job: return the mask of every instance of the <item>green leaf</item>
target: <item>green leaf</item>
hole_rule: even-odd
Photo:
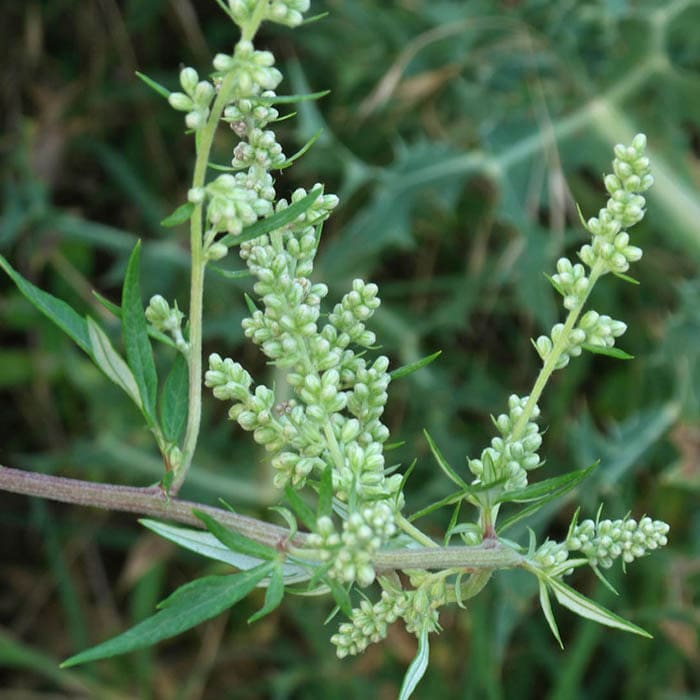
[[[279,564],[272,571],[267,589],[263,606],[260,610],[248,619],[248,623],[252,623],[267,615],[279,606],[283,598],[284,592],[284,580],[282,568]]]
[[[178,353],[163,386],[160,401],[160,413],[161,427],[165,438],[170,442],[176,443],[179,439],[186,422],[188,409],[188,392],[189,380],[187,363],[183,355]]]
[[[540,603],[543,613],[553,635],[562,649],[564,648],[552,609],[547,586],[544,580],[540,579],[539,582],[539,597]]]
[[[634,278],[625,274],[618,272],[611,273],[616,277],[622,280],[635,285],[639,285],[641,283]]]
[[[177,226],[186,222],[191,218],[195,208],[195,204],[189,201],[179,206],[175,211],[174,211],[160,222],[161,226],[167,227],[169,228]]]
[[[523,503],[543,499],[555,492],[557,497],[561,496],[574,488],[585,479],[597,468],[599,461],[597,461],[587,468],[580,470],[576,470],[560,476],[551,478],[529,485],[525,488],[508,492],[496,499],[495,503],[512,502]]]
[[[431,504],[412,514],[408,517],[409,522],[413,522],[447,505],[451,505],[455,503],[459,503],[463,501],[466,496],[470,495],[470,492],[462,490],[451,494]]]
[[[442,350],[435,352],[416,361],[393,370],[390,374],[391,379],[393,380],[407,376],[422,368],[430,364],[438,358],[442,354]]]
[[[137,406],[143,411],[139,388],[132,372],[124,360],[113,347],[108,337],[97,323],[88,317],[87,324],[91,350],[90,354],[99,368],[103,371],[106,376],[129,395]]]
[[[633,359],[635,357],[618,348],[612,347],[606,347],[584,343],[581,347],[586,350],[594,354],[598,354],[608,356],[616,359],[627,360]]]
[[[101,294],[95,290],[91,290],[93,295],[102,306],[116,317],[116,318],[121,319],[122,314],[121,307],[114,303],[109,300]]]
[[[299,216],[308,210],[322,194],[323,188],[319,186],[315,188],[304,197],[278,212],[268,217],[261,219],[247,227],[238,235],[228,234],[219,241],[230,247],[254,239],[291,223]]]
[[[561,288],[555,280],[549,275],[545,273],[543,273],[546,278],[550,283],[555,290],[556,291],[562,296],[565,296]]]
[[[85,352],[92,357],[92,348],[85,319],[65,302],[38,288],[15,271],[6,259],[0,254],[0,265],[5,271],[28,301],[62,330]]]
[[[222,562],[242,570],[249,570],[265,562],[261,559],[232,551],[222,543],[209,532],[176,526],[147,519],[141,519],[140,523],[153,532],[183,548],[210,559]],[[309,571],[304,567],[284,561],[281,565],[286,583],[296,583],[308,580],[310,576]],[[258,585],[266,585],[265,579]]]
[[[265,560],[275,560],[279,559],[280,553],[273,548],[254,541],[226,527],[210,516],[201,511],[194,509],[193,512],[196,517],[203,522],[209,532],[230,550]]]
[[[319,489],[319,498],[317,508],[317,517],[330,516],[332,512],[333,486],[332,473],[332,468],[329,463],[321,474]]]
[[[288,484],[285,488],[285,494],[293,511],[305,527],[313,532],[316,526],[316,517],[313,511],[303,500],[296,491],[294,491]]]
[[[144,74],[137,71],[134,72],[141,80],[158,94],[167,99],[170,97],[171,91],[166,88]]]
[[[430,435],[425,428],[423,432],[425,436],[432,453],[440,467],[449,479],[451,480],[466,492],[470,492],[471,490],[467,484],[455,471],[449,464],[444,457]]]
[[[418,649],[417,654],[410,665],[404,677],[403,683],[400,691],[399,700],[408,700],[427,670],[429,658],[429,633],[427,627],[424,626],[418,638]]]
[[[318,139],[323,132],[323,129],[319,129],[297,152],[278,166],[275,167],[275,170],[282,170],[287,168],[306,153]]]
[[[331,93],[330,89],[316,92],[304,94],[283,95],[263,96],[256,97],[256,100],[268,104],[292,104],[312,100],[316,100],[324,97]]]
[[[652,638],[651,634],[584,596],[566,584],[558,580],[548,578],[547,583],[554,593],[559,603],[580,616],[610,627],[633,633],[648,638]]]
[[[209,269],[227,279],[240,279],[250,277],[252,273],[248,269],[234,270],[227,270],[218,266],[214,265],[209,265],[208,268]]]
[[[352,613],[352,604],[348,590],[338,581],[329,577],[327,577],[322,580],[328,587],[336,603],[342,612],[348,617],[350,617]]]
[[[158,381],[153,353],[148,334],[148,326],[145,316],[139,281],[140,257],[140,240],[134,248],[127,266],[122,293],[122,331],[128,364],[136,381],[141,398],[144,413],[150,424],[156,424],[156,400]]]
[[[246,572],[224,576],[211,576],[195,580],[183,586],[161,603],[159,612],[123,633],[92,648],[73,656],[61,664],[63,668],[110,657],[152,646],[163,640],[177,635],[219,614],[244,598],[270,570],[273,565],[265,564]]]
[[[249,312],[252,316],[258,309],[255,303],[251,297],[246,293],[244,293],[244,298]]]

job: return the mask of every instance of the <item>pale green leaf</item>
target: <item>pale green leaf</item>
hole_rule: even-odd
[[[427,670],[429,659],[429,633],[425,626],[422,630],[418,639],[418,649],[417,654],[406,672],[400,692],[399,700],[408,700]]]

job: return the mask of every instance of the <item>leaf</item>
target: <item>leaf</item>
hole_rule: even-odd
[[[400,691],[399,700],[408,700],[425,673],[428,665],[429,657],[429,633],[426,626],[424,626],[418,639],[418,650],[416,656],[410,665],[404,677],[403,683]]]
[[[547,586],[544,580],[540,579],[539,582],[539,595],[540,603],[543,613],[553,635],[562,649],[564,648],[552,609]]]
[[[316,526],[316,517],[313,511],[303,500],[296,491],[294,491],[288,484],[285,488],[285,494],[293,511],[302,523],[308,530],[313,531]]]
[[[265,560],[278,560],[281,554],[273,548],[254,541],[226,527],[210,516],[201,511],[194,509],[193,512],[196,517],[203,522],[209,532],[230,550]]]
[[[160,401],[160,418],[161,426],[165,439],[176,444],[186,423],[188,408],[188,395],[189,379],[187,362],[182,354],[178,353],[163,386]]]
[[[220,613],[229,608],[246,596],[271,569],[272,564],[265,564],[246,572],[224,576],[211,576],[195,580],[176,590],[171,596],[161,603],[159,612],[123,633],[92,648],[71,657],[60,665],[64,668],[109,657],[152,646],[165,639],[175,636]]]
[[[95,290],[91,290],[93,295],[102,306],[116,317],[116,318],[121,319],[122,312],[121,311],[121,307],[114,303],[109,300],[101,294]]]
[[[188,550],[210,559],[222,562],[242,570],[249,570],[261,564],[263,560],[233,551],[224,545],[209,532],[176,526],[148,519],[141,519],[141,524],[158,535]],[[293,563],[283,562],[282,569],[286,583],[296,583],[308,580],[310,575],[306,568]],[[260,585],[266,585],[263,580]]]
[[[141,397],[144,414],[151,424],[156,424],[156,400],[158,381],[152,349],[148,335],[148,326],[145,316],[139,281],[140,257],[140,240],[134,248],[127,265],[122,292],[122,331],[128,364],[133,373]]]
[[[639,285],[641,283],[634,278],[625,274],[618,272],[611,273],[616,277],[622,280],[635,285]]]
[[[139,79],[140,79],[147,85],[157,93],[166,99],[170,96],[171,92],[166,88],[144,74],[136,70],[135,73]]]
[[[97,323],[88,317],[87,324],[91,348],[91,354],[96,364],[108,378],[125,391],[139,408],[143,410],[139,388],[133,374],[124,360],[113,347],[108,337]]]
[[[352,613],[352,605],[349,593],[345,587],[338,581],[329,577],[327,577],[322,580],[328,587],[336,603],[341,611],[348,617],[350,617]]]
[[[434,361],[443,353],[439,350],[414,362],[396,369],[389,373],[393,382],[393,380],[407,376],[424,367],[430,364]]]
[[[253,300],[247,293],[244,293],[244,298],[249,312],[252,316],[258,309]]]
[[[284,595],[284,581],[282,567],[278,565],[272,571],[267,589],[263,606],[260,610],[248,619],[249,624],[254,622],[266,616],[280,605]]]
[[[306,153],[318,139],[323,132],[323,129],[319,129],[297,152],[278,166],[275,167],[275,170],[282,170],[287,168]]]
[[[580,347],[594,354],[598,354],[608,356],[616,359],[627,360],[633,359],[635,357],[618,348],[612,347],[607,347],[585,343]]]
[[[607,626],[636,634],[648,638],[652,638],[651,634],[584,596],[566,584],[556,579],[547,579],[547,583],[554,593],[559,603],[573,612],[583,617]]]
[[[446,460],[433,440],[428,431],[424,429],[423,432],[425,436],[432,453],[440,467],[449,479],[451,480],[466,492],[470,492],[471,490],[464,480],[459,476]]]
[[[14,282],[18,289],[30,303],[68,335],[82,350],[92,357],[92,348],[85,319],[65,302],[38,288],[15,271],[6,259],[0,254],[0,265]]]
[[[529,485],[525,488],[505,493],[496,499],[495,503],[510,502],[510,501],[520,503],[539,500],[548,496],[555,492],[557,497],[561,496],[574,488],[585,479],[597,468],[599,461],[596,461],[593,465],[581,470],[576,470],[560,476],[551,478]]]
[[[311,100],[317,100],[331,93],[330,89],[316,92],[304,94],[262,96],[255,97],[257,101],[268,104],[290,104]]]
[[[268,217],[261,219],[247,227],[238,235],[228,234],[221,238],[220,242],[230,247],[259,237],[269,232],[292,223],[296,218],[306,212],[322,194],[323,188],[319,186],[315,188],[300,200],[291,204],[286,208]]]
[[[562,296],[566,296],[565,295],[558,283],[549,275],[545,273],[543,273],[546,278],[550,283],[555,290],[556,291]]]
[[[234,270],[227,270],[218,266],[214,265],[209,265],[207,268],[227,279],[239,279],[243,278],[250,277],[252,273],[248,269]]]
[[[160,221],[160,225],[169,228],[177,226],[186,222],[191,218],[195,208],[195,204],[189,201],[182,204],[169,215]]]
[[[319,486],[319,496],[317,508],[317,518],[325,516],[330,516],[332,512],[333,486],[332,473],[332,468],[329,463],[322,473]]]

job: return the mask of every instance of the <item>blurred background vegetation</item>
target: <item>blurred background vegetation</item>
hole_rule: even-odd
[[[609,167],[612,145],[646,131],[658,183],[650,195],[648,218],[634,232],[646,255],[632,271],[640,287],[605,278],[595,293],[594,308],[629,323],[622,347],[637,356],[629,364],[587,354],[555,377],[541,405],[547,430],[541,478],[602,460],[597,472],[569,503],[542,513],[533,524],[540,535],[562,536],[577,502],[589,518],[601,500],[610,517],[649,513],[672,524],[670,547],[611,577],[622,596],[617,600],[586,573],[576,573],[575,586],[652,631],[654,641],[630,637],[558,611],[566,651],[560,652],[537,608],[532,580],[503,572],[469,609],[443,612],[444,633],[432,642],[430,671],[416,692],[416,698],[700,698],[700,273],[700,2],[689,0],[312,0],[313,13],[328,11],[328,18],[293,31],[264,27],[259,42],[275,51],[287,77],[282,92],[333,89],[328,98],[300,105],[297,119],[283,122],[281,138],[289,155],[321,127],[324,133],[310,153],[278,180],[281,194],[322,180],[343,202],[325,231],[317,273],[339,297],[355,275],[378,282],[385,302],[372,327],[396,366],[441,349],[439,361],[393,386],[387,418],[395,439],[407,443],[393,454],[403,465],[419,460],[406,492],[409,514],[449,492],[420,434],[427,427],[453,465],[463,468],[491,436],[490,413],[500,412],[510,392],[527,393],[539,365],[529,339],[550,327],[558,315],[558,300],[543,275],[584,240],[574,203],[589,217],[605,202],[600,177]],[[27,278],[111,324],[91,290],[117,301],[127,256],[137,238],[143,238],[144,293],[161,293],[187,307],[187,231],[162,229],[158,221],[186,198],[193,150],[180,116],[133,76],[137,69],[174,89],[181,63],[205,70],[213,54],[232,45],[232,27],[212,0],[28,0],[3,5],[0,76],[2,191],[0,249]],[[394,698],[416,641],[398,629],[359,658],[338,662],[328,641],[336,625],[322,626],[330,602],[290,598],[276,614],[249,628],[245,623],[259,597],[157,649],[63,673],[56,662],[150,614],[156,602],[178,585],[216,567],[146,534],[133,518],[0,494],[0,698],[128,698],[192,700],[210,698]],[[162,467],[133,407],[55,327],[38,315],[3,276],[0,286],[0,464],[80,478],[145,486],[159,479]],[[244,512],[265,517],[276,496],[268,469],[249,437],[225,420],[225,406],[207,398],[200,447],[183,496],[214,504],[221,496]],[[232,355],[263,378],[267,368],[239,329],[249,282],[208,274],[204,350]],[[450,515],[437,513],[419,524],[440,534]],[[215,160],[224,162],[233,142],[222,133]]]

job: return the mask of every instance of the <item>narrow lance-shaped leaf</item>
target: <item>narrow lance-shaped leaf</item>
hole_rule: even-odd
[[[618,348],[583,343],[581,347],[585,350],[594,354],[598,354],[603,355],[617,359],[626,360],[634,359],[634,356]]]
[[[313,511],[302,499],[297,492],[287,485],[285,488],[285,494],[293,511],[305,527],[307,527],[310,531],[314,529],[316,525],[316,517]]]
[[[13,269],[6,259],[0,254],[0,265],[5,271],[28,301],[44,315],[62,330],[85,352],[92,357],[92,350],[86,320],[65,302],[42,290],[34,285]]]
[[[390,374],[391,379],[393,380],[407,376],[430,364],[438,358],[442,354],[442,350],[435,352],[416,361],[393,370]]]
[[[239,552],[244,554],[266,560],[275,560],[279,559],[279,552],[272,548],[254,541],[226,527],[204,512],[197,510],[193,510],[193,513],[220,542],[233,551]]]
[[[540,579],[539,582],[539,595],[540,603],[543,613],[553,635],[556,639],[562,649],[564,648],[553,612],[551,607],[551,603],[548,590],[545,581]]]
[[[123,633],[92,648],[75,655],[60,665],[64,668],[111,657],[151,646],[163,640],[177,635],[219,614],[239,601],[254,589],[259,581],[270,573],[275,564],[267,563],[248,571],[227,576],[212,576],[199,579],[187,584],[179,589],[161,604],[159,612]]]
[[[559,603],[573,612],[583,617],[607,626],[636,634],[648,638],[652,638],[651,634],[584,596],[559,580],[548,579],[547,583],[554,593]]]
[[[260,610],[248,619],[248,623],[252,623],[266,616],[280,605],[284,595],[284,581],[282,567],[278,564],[272,571],[267,589],[263,606]]]
[[[139,281],[140,259],[140,242],[138,242],[132,252],[126,270],[122,293],[122,330],[127,360],[137,384],[145,416],[151,425],[156,424],[156,398],[158,382],[153,353],[148,334],[148,326],[145,316]]]
[[[424,626],[418,639],[418,649],[417,654],[410,665],[404,677],[403,683],[400,691],[399,700],[408,700],[427,670],[429,658],[429,633],[426,627]]]
[[[317,517],[330,516],[332,512],[333,486],[332,475],[332,469],[330,465],[327,465],[321,475],[319,490],[319,497],[317,509]]]
[[[183,355],[178,354],[168,375],[165,380],[161,394],[160,409],[161,428],[166,439],[171,442],[177,442],[183,430],[187,417],[188,403],[187,399],[188,391],[188,370],[187,363]]]
[[[525,502],[537,500],[545,497],[555,492],[557,496],[561,496],[572,489],[588,477],[595,469],[598,465],[600,461],[596,461],[593,465],[581,470],[576,470],[560,476],[554,477],[529,485],[525,488],[505,493],[494,502],[497,503],[509,501],[520,502]]]
[[[323,191],[322,187],[316,187],[304,197],[298,201],[291,204],[286,208],[270,216],[260,220],[248,226],[238,235],[228,234],[219,241],[228,246],[236,245],[261,236],[269,232],[291,223],[299,216],[307,211],[321,195]]]
[[[88,317],[87,325],[91,348],[91,353],[97,366],[103,371],[108,378],[123,389],[132,399],[139,409],[143,410],[139,388],[133,374],[124,360],[113,347],[108,337],[98,324]]]
[[[449,479],[451,480],[461,488],[468,492],[470,489],[466,483],[456,472],[446,460],[427,430],[423,430],[424,434],[432,453],[440,467]]]
[[[195,208],[195,204],[191,202],[186,202],[178,207],[169,215],[160,222],[161,226],[168,227],[174,227],[184,223],[190,219]]]
[[[146,75],[140,72],[136,71],[136,76],[140,79],[148,86],[158,94],[167,100],[171,93],[172,92]]]

